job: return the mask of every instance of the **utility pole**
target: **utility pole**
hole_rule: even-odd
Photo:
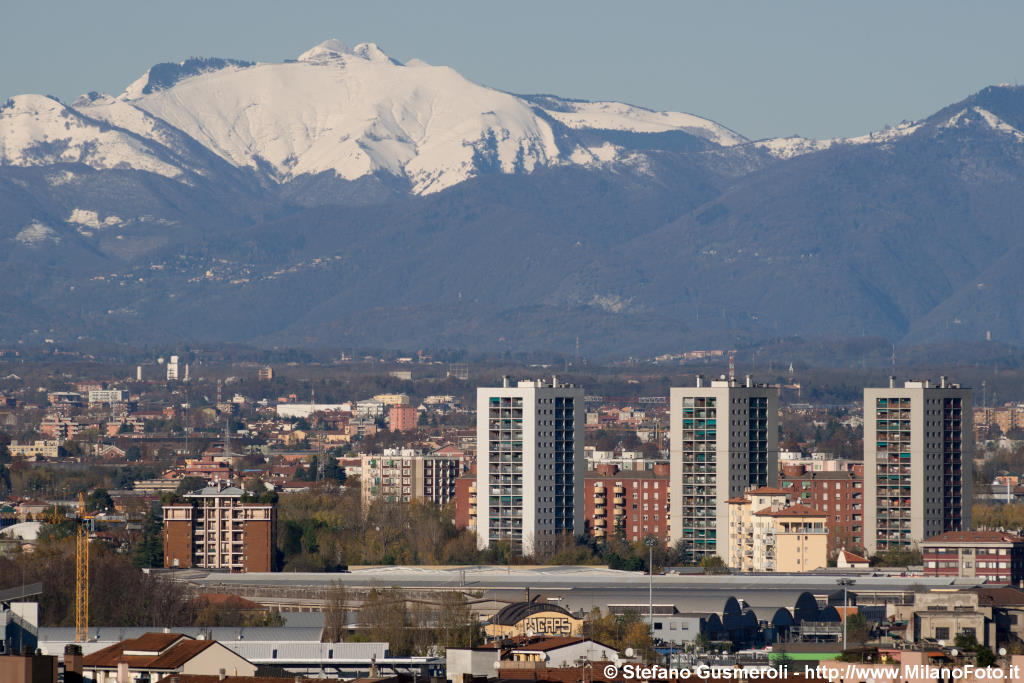
[[[653,548],[657,542],[654,537],[648,536],[645,542],[649,550],[649,622],[652,640],[654,636],[653,607]]]
[[[846,578],[841,578],[836,582],[843,587],[844,597],[844,613],[842,622],[843,634],[843,651],[845,652],[847,648],[848,614],[848,587],[856,582],[854,579]]]

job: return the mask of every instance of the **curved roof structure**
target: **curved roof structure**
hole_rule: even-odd
[[[552,604],[539,602],[516,602],[505,606],[494,615],[491,620],[492,624],[507,626],[515,625],[523,619],[539,612],[555,612],[569,617],[573,617],[572,613],[560,606]]]

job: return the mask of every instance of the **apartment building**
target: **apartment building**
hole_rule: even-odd
[[[615,464],[600,464],[585,474],[583,487],[585,524],[593,538],[601,539],[616,536],[632,542],[652,537],[667,545],[669,538],[669,464],[657,464],[650,470],[620,470]]]
[[[779,488],[787,492],[792,503],[803,503],[828,515],[828,529],[829,553],[835,553],[844,548],[864,548],[864,468],[860,463],[845,471],[807,471],[804,467],[790,465],[781,460],[779,471]]]
[[[125,390],[115,389],[93,389],[88,392],[88,401],[90,405],[123,403],[129,401],[129,392]]]
[[[453,521],[457,529],[469,529],[476,530],[477,524],[477,476],[475,463],[468,472],[458,477],[455,483],[455,494],[454,517]]]
[[[393,502],[408,502],[415,499],[424,499],[443,506],[455,498],[455,483],[460,471],[461,459],[435,454],[424,455],[420,450],[408,448],[389,448],[381,454],[363,455],[361,460],[361,493],[363,506],[367,508],[374,499],[381,498]]]
[[[998,531],[950,531],[925,540],[920,545],[923,557],[924,571],[925,576],[942,576],[981,579],[987,582],[1017,585],[1024,579],[1024,538],[1010,533]]]
[[[887,388],[865,388],[864,395],[865,546],[870,554],[898,548],[908,548],[945,532],[970,528],[972,464],[974,449],[972,418],[972,391],[941,377],[937,386],[928,381],[907,381],[900,388],[892,377]]]
[[[168,505],[163,508],[164,532],[164,567],[191,567],[211,569],[225,569],[235,572],[274,572],[277,526],[276,506],[272,504],[242,502],[243,490],[220,483],[185,495],[188,502]]]
[[[388,410],[389,430],[393,432],[415,430],[418,424],[419,411],[415,406],[398,404],[390,406]]]
[[[583,489],[584,461],[584,393],[582,388],[559,383],[558,379],[519,381],[515,386],[505,377],[502,387],[477,389],[477,492],[484,497],[478,506],[477,525],[478,547],[485,548],[496,542],[508,541],[517,552],[530,556],[564,534],[582,533],[584,528]]]
[[[750,490],[745,496],[729,500],[730,540],[727,564],[735,570],[757,572],[801,572],[810,571],[827,565],[827,515],[801,503],[791,504],[787,490],[766,487]]]
[[[728,499],[739,497],[751,487],[778,486],[778,387],[754,383],[748,375],[745,382],[722,378],[709,383],[698,375],[695,387],[673,387],[670,391],[670,478],[671,508],[670,540],[673,544],[683,541],[693,562],[715,554],[727,559],[730,543],[729,534]]]

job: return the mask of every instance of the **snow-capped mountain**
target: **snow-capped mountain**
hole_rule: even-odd
[[[658,112],[614,102],[582,102],[550,97],[521,97],[475,84],[448,67],[432,66],[415,59],[403,65],[369,42],[350,48],[338,40],[327,40],[287,63],[258,63],[204,58],[154,66],[116,97],[91,93],[68,108],[49,98],[21,95],[0,116],[0,163],[23,165],[77,161],[95,168],[132,168],[180,179],[203,170],[192,146],[195,142],[232,165],[279,183],[326,173],[347,181],[383,173],[404,180],[413,194],[422,195],[443,190],[482,173],[528,173],[542,166],[638,164],[637,154],[605,140],[580,139],[578,132],[597,130],[642,133],[682,132],[720,147],[746,142],[745,138],[705,118],[674,112]]]
[[[473,83],[449,68],[394,60],[375,45],[327,41],[282,64],[201,58],[154,66],[118,95],[91,93],[68,105],[42,95],[19,95],[0,106],[0,342],[75,336],[132,342],[181,339],[387,346],[394,348],[572,348],[579,334],[589,351],[713,348],[780,334],[878,336],[893,340],[965,338],[979,329],[1008,340],[1024,336],[1024,309],[1018,265],[1024,246],[1024,87],[989,87],[926,118],[855,138],[815,140],[798,137],[753,141],[706,118],[618,103],[503,92]]]

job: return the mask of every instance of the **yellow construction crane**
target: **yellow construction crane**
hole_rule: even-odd
[[[85,506],[84,493],[79,492],[79,517],[76,529],[76,581],[75,604],[75,642],[87,642],[88,638],[89,618],[89,522],[94,516],[86,513]]]

